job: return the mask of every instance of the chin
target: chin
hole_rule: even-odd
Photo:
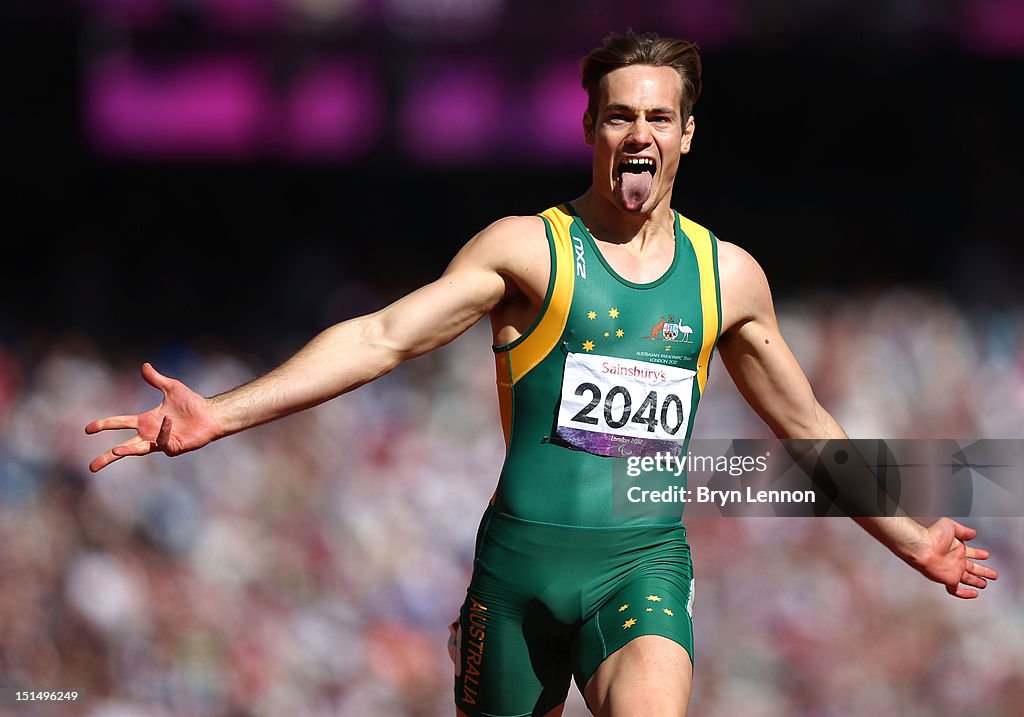
[[[628,209],[622,201],[616,196],[616,204],[620,211],[631,216],[644,216],[652,213],[657,203],[653,198],[646,201],[638,208],[634,210]]]

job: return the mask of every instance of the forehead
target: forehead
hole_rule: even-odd
[[[682,101],[682,80],[675,69],[665,66],[633,65],[614,70],[602,78],[600,88],[599,111],[610,104],[621,105],[637,109],[652,108],[679,108]]]

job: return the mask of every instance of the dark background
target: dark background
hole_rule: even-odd
[[[334,320],[365,311],[437,275],[465,239],[501,215],[535,212],[582,193],[590,177],[586,162],[541,163],[500,154],[470,166],[423,166],[403,155],[392,117],[373,151],[348,162],[304,162],[265,154],[229,160],[191,156],[126,156],[96,151],[83,127],[83,77],[104,53],[127,47],[150,62],[171,62],[222,44],[274,59],[303,36],[263,26],[254,31],[213,29],[200,12],[170,12],[162,23],[135,26],[104,14],[104,3],[63,3],[44,10],[24,2],[9,5],[1,39],[8,55],[5,121],[6,227],[0,329],[10,339],[32,331],[80,331],[125,346],[213,334],[253,345],[283,332],[308,333]],[[764,267],[779,298],[816,290],[904,284],[936,286],[964,306],[1003,306],[1018,301],[1022,218],[1021,47],[987,46],[968,20],[969,3],[931,3],[914,19],[898,22],[880,5],[832,3],[830,12],[794,3],[732,3],[745,16],[733,34],[703,47],[705,92],[697,106],[696,150],[682,164],[674,202],[677,209],[751,251]],[[375,58],[390,97],[402,93],[409,69],[429,56],[488,53],[505,61],[511,74],[549,54],[581,56],[608,31],[662,21],[661,33],[701,39],[699,22],[689,28],[683,12],[620,9],[596,2],[586,14],[572,3],[509,3],[493,25],[458,36],[409,32],[384,21],[389,3],[371,3],[361,22],[323,29],[309,41],[318,53],[355,49]],[[552,22],[560,11],[576,24]]]

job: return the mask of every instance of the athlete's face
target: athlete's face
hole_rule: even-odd
[[[594,188],[622,210],[632,214],[648,214],[670,195],[681,156],[689,152],[694,129],[692,116],[684,123],[681,116],[682,80],[672,67],[636,65],[613,70],[602,79],[596,117],[584,114],[585,141],[594,148],[593,169]]]

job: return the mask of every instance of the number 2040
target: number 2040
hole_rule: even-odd
[[[599,418],[591,414],[603,403],[603,418],[607,426],[614,429],[622,428],[628,422],[646,425],[647,431],[653,433],[659,424],[668,435],[675,435],[685,422],[684,406],[677,394],[669,393],[660,402],[657,391],[650,391],[634,413],[632,396],[626,387],[617,385],[609,389],[602,403],[602,390],[595,384],[585,381],[576,388],[575,393],[578,397],[590,393],[590,402],[574,415],[570,420],[591,425],[599,425]]]

